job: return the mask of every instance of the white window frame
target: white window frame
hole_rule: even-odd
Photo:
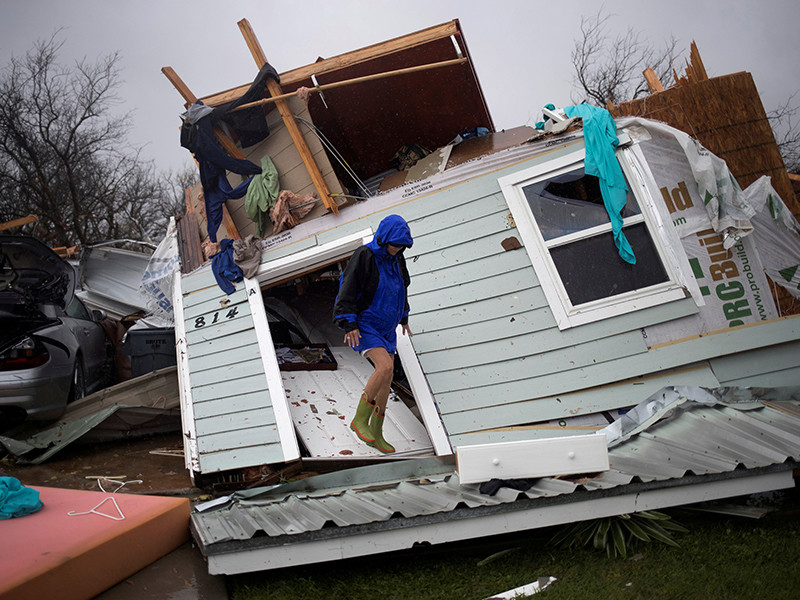
[[[591,228],[568,236],[560,237],[556,243],[546,242],[529,208],[523,187],[568,172],[584,165],[586,149],[582,148],[571,153],[501,178],[498,181],[512,214],[517,228],[560,330],[604,319],[683,298],[687,295],[679,275],[680,267],[673,252],[669,252],[656,226],[660,219],[652,192],[635,166],[634,159],[626,148],[618,148],[616,154],[633,193],[641,210],[641,214],[626,218],[625,225],[644,222],[667,274],[667,281],[641,290],[636,290],[574,306],[570,300],[549,252],[549,248],[593,235],[605,226]]]

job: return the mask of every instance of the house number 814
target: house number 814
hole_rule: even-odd
[[[211,318],[210,322],[207,322],[207,316],[201,316],[196,318],[194,326],[195,329],[203,327],[209,324],[215,324],[221,320],[221,318],[228,319],[233,319],[238,313],[238,307],[235,307],[226,312],[222,318],[220,315],[220,311],[213,313],[213,316],[209,315],[208,318]]]

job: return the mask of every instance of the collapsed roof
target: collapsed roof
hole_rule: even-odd
[[[313,121],[361,179],[366,179],[389,169],[391,160],[401,144],[417,144],[432,150],[446,144],[462,131],[482,126],[494,132],[494,125],[470,57],[459,22],[454,20],[427,29],[313,63],[279,74],[282,91],[290,94],[302,87],[328,86],[360,78],[366,80],[323,90],[310,96],[308,106]],[[237,99],[249,89],[250,83],[200,99],[209,106],[219,106]],[[455,64],[420,70],[410,69],[463,59]],[[400,76],[390,76],[390,71],[407,70]]]

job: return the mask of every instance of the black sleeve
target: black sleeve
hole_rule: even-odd
[[[333,314],[334,322],[345,331],[350,331],[357,328],[356,319],[358,312],[358,301],[360,296],[365,290],[370,268],[374,259],[371,250],[364,245],[357,249],[348,263],[341,278],[340,288],[336,298]]]
[[[410,284],[410,276],[407,269],[405,258],[404,256],[401,256],[400,267],[405,287],[405,295],[404,316],[400,319],[400,324],[404,325],[408,325],[408,316],[410,309],[408,301],[408,287]]]

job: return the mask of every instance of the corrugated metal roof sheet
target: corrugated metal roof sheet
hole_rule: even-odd
[[[407,518],[446,514],[460,508],[488,507],[528,499],[544,499],[573,493],[579,489],[592,492],[638,483],[658,482],[693,475],[711,475],[729,473],[737,469],[753,469],[800,460],[800,390],[793,389],[783,396],[792,398],[781,405],[746,404],[747,410],[724,404],[704,404],[690,401],[684,396],[660,411],[661,419],[608,450],[611,469],[594,477],[573,480],[549,477],[539,479],[524,493],[504,486],[493,496],[480,493],[478,485],[461,485],[452,466],[435,459],[388,465],[377,465],[319,477],[316,488],[314,478],[257,493],[247,492],[201,507],[191,516],[194,535],[203,546],[249,539],[262,533],[272,537],[289,536],[332,527],[345,527],[386,521],[398,516]],[[403,468],[410,472],[397,475]]]

